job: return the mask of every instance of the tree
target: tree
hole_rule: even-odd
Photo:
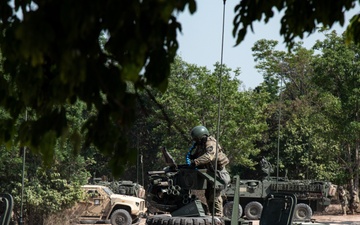
[[[96,107],[97,114],[91,116],[83,126],[84,142],[85,148],[93,144],[112,159],[111,164],[118,169],[113,171],[116,176],[123,170],[124,161],[131,157],[131,152],[127,150],[127,140],[123,135],[134,120],[134,105],[136,98],[136,91],[149,84],[165,92],[171,64],[175,56],[178,45],[175,34],[182,29],[174,14],[183,11],[188,6],[192,14],[196,8],[194,0],[170,1],[118,1],[114,0],[89,2],[85,1],[51,1],[38,0],[29,2],[15,1],[13,7],[6,1],[0,1],[0,44],[3,57],[1,62],[2,68],[0,79],[0,105],[12,114],[7,122],[8,126],[1,130],[0,143],[10,143],[16,133],[20,144],[40,153],[49,161],[53,153],[56,140],[67,135],[69,128],[64,105],[82,101],[90,107]],[[27,108],[31,108],[36,116],[34,121],[30,121],[17,132],[14,121],[23,116]],[[74,143],[82,137],[77,131],[69,136]],[[99,39],[104,33],[107,38],[103,47]],[[135,92],[128,91],[135,86]]]
[[[261,133],[266,129],[265,118],[263,111],[265,107],[267,94],[241,90],[241,81],[236,78],[240,71],[234,71],[235,76],[231,77],[231,70],[224,65],[215,64],[215,71],[211,72],[205,67],[199,67],[195,65],[186,63],[177,57],[171,69],[171,75],[167,92],[163,93],[157,93],[155,96],[159,104],[163,106],[163,110],[167,113],[172,125],[169,130],[164,117],[160,109],[149,118],[153,121],[157,121],[158,125],[153,130],[152,134],[161,137],[161,142],[163,146],[167,146],[177,161],[185,163],[185,155],[191,145],[190,131],[194,126],[203,125],[207,127],[213,136],[217,136],[217,124],[219,101],[219,88],[220,76],[222,83],[221,104],[220,113],[221,117],[220,134],[220,142],[225,151],[229,156],[231,162],[231,166],[241,165],[249,167],[253,167],[256,163],[252,159],[259,154],[259,149],[255,148],[255,143],[262,139]]]
[[[284,42],[289,46],[287,47],[292,48],[296,37],[302,38],[306,35],[309,35],[316,31],[319,26],[331,28],[334,23],[339,22],[342,26],[344,23],[344,12],[355,7],[356,1],[354,0],[337,1],[330,4],[327,0],[307,1],[279,0],[261,0],[257,1],[247,0],[241,0],[235,8],[235,17],[233,21],[234,26],[233,35],[237,37],[236,45],[237,44],[241,43],[245,37],[249,27],[254,32],[252,25],[255,21],[259,21],[264,20],[266,24],[274,15],[274,10],[280,11],[284,10],[284,14],[281,21],[280,35],[284,36]],[[350,25],[347,30],[348,40],[360,41],[359,34],[360,27],[358,19],[359,15],[354,16]]]
[[[315,73],[314,82],[318,85],[318,89],[322,90],[324,97],[327,101],[326,114],[331,122],[333,132],[330,134],[333,139],[338,141],[338,147],[340,150],[338,154],[339,164],[343,169],[341,174],[344,176],[343,182],[350,179],[350,185],[354,188],[359,189],[359,173],[360,159],[359,155],[360,145],[360,102],[359,97],[360,77],[359,73],[360,69],[360,63],[359,58],[360,50],[359,46],[353,43],[344,45],[345,35],[339,36],[334,32],[327,34],[327,39],[323,41],[318,41],[314,47],[321,52],[314,62]]]
[[[15,203],[13,212],[15,217],[18,218],[20,214],[22,191],[24,191],[23,214],[26,224],[43,224],[46,217],[53,213],[63,210],[72,206],[81,196],[80,186],[86,183],[90,176],[86,169],[86,167],[90,160],[85,158],[80,155],[75,155],[70,142],[66,140],[61,141],[59,140],[55,146],[53,158],[55,158],[51,167],[44,165],[41,159],[38,155],[28,149],[5,146],[0,146],[0,158],[1,164],[0,168],[1,180],[5,181],[0,183],[0,193],[10,193],[14,198]],[[75,129],[79,127],[82,122],[81,117],[84,108],[75,103],[76,107],[66,107],[71,129]],[[22,184],[23,154],[25,154],[24,186]],[[5,119],[9,117],[9,114],[0,109],[0,118]],[[16,125],[17,127],[21,124],[19,120]]]
[[[333,180],[337,178],[333,175],[337,168],[337,164],[335,160],[338,150],[336,141],[328,139],[328,136],[324,135],[331,131],[331,127],[330,122],[322,110],[324,104],[324,100],[318,90],[317,86],[313,83],[314,71],[313,67],[314,51],[305,49],[301,47],[301,43],[296,43],[293,52],[286,52],[274,50],[278,42],[274,41],[260,40],[254,45],[253,49],[255,60],[259,63],[255,66],[263,73],[264,79],[264,83],[256,90],[262,90],[269,91],[272,97],[269,102],[269,106],[267,112],[269,129],[266,133],[268,138],[261,147],[262,151],[262,155],[268,156],[272,161],[276,163],[275,152],[279,147],[279,163],[280,169],[287,169],[291,172],[288,178],[297,179],[328,179]]]
[[[11,114],[0,134],[0,143],[10,143],[17,134],[19,144],[40,153],[46,160],[51,160],[57,139],[67,135],[68,125],[64,105],[82,101],[90,107],[95,107],[98,113],[90,117],[84,125],[82,131],[84,138],[84,148],[93,145],[100,149],[102,153],[110,157],[115,175],[121,174],[132,153],[128,148],[128,141],[126,134],[135,118],[135,103],[138,96],[137,92],[149,85],[162,91],[166,90],[170,69],[170,65],[173,61],[178,47],[176,36],[181,27],[174,14],[184,11],[187,6],[192,14],[196,11],[196,0],[165,1],[159,0],[129,1],[118,1],[114,0],[98,1],[45,0],[25,1],[14,0],[13,5],[8,1],[0,1],[0,44],[3,57],[1,62],[2,66],[0,81],[0,105]],[[234,28],[233,33],[237,38],[237,45],[241,42],[254,21],[261,20],[264,13],[266,23],[273,15],[273,8],[286,9],[280,33],[285,36],[285,41],[291,48],[294,37],[313,32],[318,23],[330,27],[336,22],[344,23],[344,11],[354,7],[355,0],[338,1],[330,4],[325,0],[312,1],[242,0],[235,8]],[[36,119],[16,130],[15,121],[23,116],[27,108],[32,109]],[[83,135],[75,131],[69,136],[76,147],[81,147],[76,143]],[[356,37],[356,20],[348,33]],[[99,40],[104,33],[107,38],[103,47]]]

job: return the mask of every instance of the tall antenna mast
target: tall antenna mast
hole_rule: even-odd
[[[216,141],[217,139],[215,163],[214,176],[214,183],[216,183],[217,166],[218,158],[219,145],[220,135],[220,128],[221,108],[221,101],[222,87],[222,83],[223,63],[223,58],[224,38],[224,32],[225,14],[225,10],[226,0],[223,0],[223,12],[222,31],[221,50],[221,59],[220,63],[219,80],[219,86],[218,105],[218,113],[217,130]],[[215,204],[213,204],[212,213],[212,225],[216,222],[214,220],[215,210]],[[215,202],[216,190],[214,187],[214,195],[213,193],[214,198],[214,202]]]
[[[280,77],[280,82],[279,105],[278,125],[278,132],[277,149],[277,154],[276,177],[276,192],[278,192],[278,188],[279,172],[279,162],[280,142],[281,120],[281,113],[282,107],[281,109],[282,99],[282,90],[283,80],[281,75]]]
[[[23,208],[24,190],[25,184],[24,186],[25,169],[26,151],[26,146],[23,146],[22,149],[23,156],[22,161],[22,177],[21,194],[20,212],[19,220],[18,218],[19,225],[23,225],[25,221],[24,222],[23,213],[24,209]],[[28,110],[25,110],[25,120],[26,122],[28,118],[27,111]]]

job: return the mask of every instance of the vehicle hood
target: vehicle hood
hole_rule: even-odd
[[[112,201],[116,201],[116,202],[120,201],[127,202],[140,202],[145,200],[137,197],[124,195],[118,194],[112,194],[110,197]]]

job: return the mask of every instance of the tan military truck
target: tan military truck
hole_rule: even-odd
[[[81,187],[84,191],[84,196],[83,200],[78,203],[76,207],[76,213],[81,216],[79,221],[81,224],[88,223],[109,223],[113,225],[130,225],[134,223],[138,222],[139,218],[146,214],[145,200],[140,198],[124,195],[114,194],[108,187],[100,185],[85,185]]]

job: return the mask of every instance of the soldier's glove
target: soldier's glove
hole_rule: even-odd
[[[190,166],[192,164],[194,164],[193,159],[194,159],[192,155],[191,156],[191,151],[189,151],[186,156],[186,164]]]
[[[190,167],[194,167],[195,168],[196,167],[195,163],[193,159],[191,159],[188,165]]]
[[[186,155],[186,164],[190,166],[191,164],[191,160],[195,159],[193,158],[195,157],[191,154],[193,150],[194,148],[195,150],[196,144],[195,142],[192,147],[191,147]]]

